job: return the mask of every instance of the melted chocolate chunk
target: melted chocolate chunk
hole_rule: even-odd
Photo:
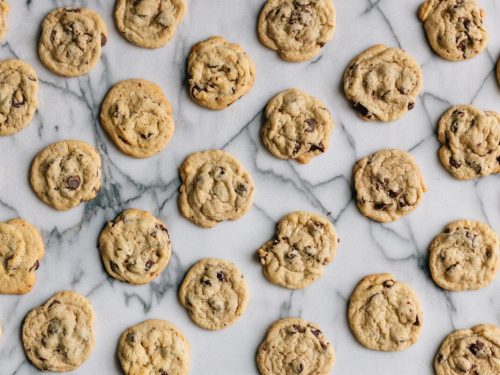
[[[101,46],[105,46],[107,42],[107,38],[105,34],[101,33]]]
[[[305,122],[307,124],[307,128],[304,130],[307,132],[313,132],[315,129],[317,125],[317,121],[314,119],[306,119]]]
[[[484,344],[482,341],[478,340],[477,339],[476,343],[470,345],[469,348],[469,349],[473,355],[478,355],[476,354],[484,348]]]
[[[79,177],[77,176],[71,176],[67,178],[67,185],[70,190],[75,190],[79,187],[81,182]]]
[[[395,198],[399,196],[401,192],[402,191],[397,191],[389,190],[388,194],[391,198]]]
[[[454,159],[451,156],[449,161],[450,165],[454,168],[458,168],[461,167],[462,164],[458,162]]]
[[[146,262],[145,267],[145,271],[149,271],[154,264],[154,261],[150,259]]]
[[[377,210],[383,210],[387,209],[388,205],[388,204],[381,202],[374,204],[374,208]]]
[[[38,270],[39,266],[39,261],[37,260],[34,264],[29,270],[29,272],[32,272]]]
[[[372,115],[370,111],[360,103],[354,103],[353,106],[354,109],[364,117],[370,118]]]
[[[227,281],[225,272],[223,271],[218,271],[216,275],[218,280],[222,282],[223,282]]]
[[[118,273],[119,273],[119,267],[115,262],[111,261],[110,262],[110,267],[113,272]]]
[[[317,151],[324,152],[325,150],[325,148],[322,141],[317,145],[313,144],[310,147],[310,151]]]

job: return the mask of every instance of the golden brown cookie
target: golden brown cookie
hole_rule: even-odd
[[[8,25],[7,24],[7,19],[9,12],[10,9],[8,4],[6,0],[0,0],[0,40],[2,40],[6,34]]]

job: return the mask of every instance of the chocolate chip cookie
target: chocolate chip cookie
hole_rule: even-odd
[[[0,39],[1,41],[4,37],[7,31],[7,19],[10,8],[6,0],[0,0]]]
[[[235,322],[245,311],[249,297],[247,284],[242,274],[235,264],[221,259],[208,258],[199,261],[189,270],[184,279],[179,290],[179,301],[185,307],[194,323],[203,328],[210,330],[217,330],[225,328]]]
[[[107,28],[100,15],[90,9],[82,8],[58,8],[49,13],[43,21],[39,45],[39,55],[42,63],[51,71],[56,74],[67,77],[74,77],[86,74],[96,65],[100,58],[102,48],[107,42]]]
[[[500,173],[500,114],[492,111],[483,111],[468,105],[457,105],[446,111],[439,120],[438,129],[438,139],[441,144],[439,151],[439,157],[444,167],[456,178],[462,180],[468,180],[493,174]]]
[[[429,264],[432,276],[437,285],[445,289],[454,291],[473,290],[484,287],[493,281],[500,264],[498,252],[499,246],[499,239],[495,232],[486,224],[477,221],[459,220],[448,224],[442,232],[435,237],[429,248]]]
[[[353,171],[357,206],[361,213],[371,219],[382,222],[394,221],[408,214],[418,206],[427,188],[419,168],[414,159],[409,153],[394,149],[385,149],[372,154],[356,162]]]
[[[37,75],[30,65],[20,60],[4,60],[0,62],[0,136],[10,135],[18,132],[26,127],[31,122],[38,105],[38,97],[39,83]]]
[[[118,29],[125,38],[132,43],[140,47],[151,48],[159,48],[166,44],[173,36],[186,11],[186,5],[184,0],[160,0],[156,1],[146,0],[116,0],[114,18]]]
[[[423,323],[423,316],[418,297],[409,286],[395,280],[392,274],[385,274],[367,275],[357,286],[350,298],[348,310],[348,320],[352,332],[359,343],[369,349],[381,351],[400,351],[414,344],[420,335]]]
[[[327,42],[332,39],[336,24],[336,12],[331,0],[268,0],[261,11],[258,23],[258,33],[260,41],[267,47],[276,51],[283,60],[294,62],[300,62],[308,60],[318,55]]]
[[[108,273],[115,279],[133,284],[145,284],[156,278],[164,269],[170,260],[171,252],[171,243],[166,225],[161,221],[148,212],[135,209],[127,209],[120,214],[112,221],[108,222],[99,235],[99,247],[103,263]]]
[[[191,97],[198,105],[214,110],[220,110],[224,109],[249,92],[254,83],[255,75],[254,63],[244,50],[239,45],[226,41],[223,37],[215,36],[193,45],[189,56],[187,67],[189,91]]]
[[[50,145],[37,154],[31,165],[30,178],[31,186],[36,195],[45,203],[58,210],[68,210],[78,205],[82,202],[92,200],[100,189],[101,167],[101,160],[97,151],[91,146],[86,143],[75,140],[65,140]]]
[[[482,52],[486,48],[488,41],[488,33],[484,26],[485,12],[478,7],[476,0],[426,0],[421,6],[419,10],[418,16],[424,27],[430,44],[434,51],[440,56],[445,59],[454,61],[470,59]]]
[[[271,282],[277,285],[292,289],[302,289],[321,277],[324,271],[324,266],[330,263],[335,256],[339,240],[332,224],[326,217],[306,212],[298,211],[287,214],[279,221],[275,239],[267,242],[258,250],[258,255],[265,277]]]
[[[335,358],[334,350],[332,345],[323,334],[319,326],[299,318],[287,318],[276,321],[272,324],[268,330],[266,337],[259,347],[257,355],[257,364],[261,375],[287,375],[291,374],[312,375],[324,375],[329,374],[334,364]]]
[[[158,374],[163,375],[187,375],[189,370],[190,352],[189,345],[183,334],[172,324],[163,320],[147,320],[124,331],[120,338],[118,346],[118,357],[125,375],[154,375]]]
[[[0,294],[24,294],[30,292],[36,281],[36,276],[35,272],[39,267],[39,261],[44,257],[44,242],[37,229],[25,220],[17,218],[0,224]]]
[[[400,118],[415,106],[416,99],[421,90],[423,82],[423,77],[421,69],[417,62],[409,54],[398,48],[390,48],[383,45],[375,45],[354,58],[347,67],[344,73],[344,91],[347,99],[352,102],[354,110],[364,120],[377,120],[386,122],[396,120]]]
[[[494,375],[500,373],[500,328],[492,324],[481,324],[468,329],[457,330],[448,335],[443,342],[434,360],[434,366],[436,375],[474,374]]]
[[[56,294],[42,305],[30,311],[24,321],[22,329],[22,339],[25,352],[30,361],[39,369],[43,371],[53,371],[62,372],[71,371],[79,367],[90,356],[95,344],[95,339],[93,328],[95,318],[92,306],[89,300],[77,293],[70,291],[63,291]]]
[[[202,227],[209,228],[224,220],[237,220],[249,210],[253,200],[254,184],[250,176],[240,162],[227,152],[220,150],[207,150],[189,155],[179,169],[181,180],[178,203],[181,214],[194,223]]]
[[[266,120],[261,129],[261,137],[264,144],[270,153],[281,159],[294,159],[302,163],[308,163],[313,157],[321,154],[327,150],[330,136],[333,126],[333,121],[327,108],[320,100],[297,89],[289,89],[278,94],[269,101],[266,108]]]
[[[172,107],[159,86],[151,82],[141,79],[131,79],[120,82],[112,87],[103,102],[100,113],[101,125],[118,148],[124,153],[137,158],[143,158],[152,156],[160,152],[167,144],[173,135],[175,126],[172,115]]]

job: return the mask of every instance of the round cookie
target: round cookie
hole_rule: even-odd
[[[423,24],[430,44],[433,50],[440,56],[445,59],[454,61],[470,59],[482,52],[486,48],[488,41],[488,33],[484,26],[485,12],[478,7],[476,0],[426,0],[420,7],[418,15],[419,19]]]
[[[399,48],[390,48],[383,45],[375,45],[354,58],[347,67],[344,73],[344,90],[346,98],[351,101],[356,112],[363,120],[379,120],[385,122],[397,120],[414,107],[416,99],[421,90],[423,82],[423,75],[420,67],[413,57]]]
[[[332,39],[336,23],[336,12],[331,0],[268,0],[261,11],[258,23],[258,35],[261,42],[267,47],[276,51],[282,59],[292,62],[300,62],[308,60],[318,55],[327,42]]]
[[[457,330],[448,335],[443,342],[434,360],[435,375],[452,375],[471,374],[492,375],[500,373],[500,328],[492,324],[481,324],[468,329]]]
[[[329,264],[335,256],[339,240],[332,224],[327,218],[311,213],[298,211],[287,214],[279,221],[275,239],[266,242],[258,251],[258,255],[265,277],[274,284],[291,289],[301,289],[306,287],[323,275],[325,265]]]
[[[186,11],[186,5],[184,0],[161,0],[157,1],[145,0],[116,0],[114,16],[116,25],[121,34],[130,42],[140,47],[149,48],[159,48],[166,44],[173,36]]]
[[[357,206],[361,213],[371,219],[381,222],[387,222],[396,220],[408,214],[418,206],[427,189],[420,170],[414,159],[409,153],[394,149],[385,149],[374,153],[356,162],[353,171]]]
[[[110,89],[102,104],[100,113],[101,125],[108,135],[119,149],[126,154],[138,158],[150,157],[160,152],[167,144],[173,135],[175,126],[172,115],[172,107],[159,86],[151,82],[141,79],[130,79],[118,83]]]
[[[6,0],[0,0],[0,39],[1,41],[4,37],[7,31],[7,19],[10,8]]]
[[[43,21],[39,45],[39,54],[41,61],[50,71],[61,76],[74,77],[86,74],[96,65],[100,58],[102,46],[106,45],[107,37],[107,28],[100,15],[90,9],[82,8],[58,8],[49,13]]]
[[[90,356],[95,344],[95,339],[93,328],[95,318],[92,306],[89,300],[77,293],[70,291],[63,291],[56,294],[42,305],[30,311],[24,321],[22,329],[22,339],[25,352],[30,361],[39,369],[43,371],[53,371],[62,372],[71,371],[77,368]]]
[[[25,294],[31,291],[36,281],[36,276],[35,272],[39,267],[39,261],[44,257],[44,243],[42,238],[36,228],[26,221],[18,218],[0,224],[0,294]]]
[[[192,99],[198,104],[206,108],[214,110],[220,110],[224,109],[249,92],[254,83],[255,75],[254,63],[244,50],[239,45],[226,41],[223,37],[215,36],[193,45],[190,53],[187,66],[189,93]]]
[[[191,154],[185,159],[179,170],[181,181],[178,203],[181,214],[194,223],[202,227],[210,228],[222,221],[240,219],[250,208],[253,200],[254,184],[250,176],[243,166],[230,153],[220,150],[208,150]]]
[[[0,136],[10,135],[18,132],[26,127],[31,121],[38,105],[38,94],[39,84],[37,75],[30,65],[20,60],[4,60],[0,62]]]
[[[286,318],[274,322],[267,331],[267,336],[261,344],[258,350],[257,357],[257,364],[261,375],[287,375],[291,374],[312,375],[326,375],[330,373],[335,361],[335,356],[333,347],[323,334],[319,326],[299,318]]]
[[[320,100],[297,89],[289,89],[278,94],[269,101],[266,108],[266,120],[261,129],[261,137],[264,144],[270,153],[281,159],[294,159],[302,163],[308,163],[314,156],[319,155],[326,151],[329,145],[330,134],[333,128],[333,121],[327,108]]]
[[[138,374],[145,375],[187,375],[189,370],[190,351],[188,342],[182,333],[172,324],[163,320],[147,320],[139,324],[129,328],[123,332],[120,338],[118,346],[118,357],[125,375],[134,375]]]
[[[433,280],[442,288],[455,291],[474,290],[484,287],[493,281],[500,264],[498,253],[499,245],[499,239],[495,232],[487,225],[478,221],[458,220],[447,225],[443,231],[435,237],[429,248],[429,265]]]
[[[127,209],[121,213],[112,221],[106,224],[99,237],[99,247],[103,263],[109,275],[118,280],[138,285],[148,283],[157,277],[164,269],[170,260],[171,252],[171,243],[167,228],[163,222],[152,215],[148,212],[135,209]]]
[[[423,321],[423,315],[418,298],[410,287],[395,280],[391,274],[376,274],[366,276],[357,286],[350,298],[348,310],[348,319],[351,330],[359,343],[369,349],[381,351],[400,351],[414,344],[417,340],[421,332]]]
[[[457,105],[446,111],[439,120],[437,137],[441,145],[439,152],[439,157],[444,167],[456,178],[462,180],[474,179],[496,173],[500,173],[500,114],[492,111],[482,111],[469,105]]]
[[[186,275],[179,289],[179,299],[181,304],[185,307],[194,323],[203,328],[210,330],[218,330],[226,327],[232,324],[242,315],[246,308],[249,296],[247,285],[239,269],[233,263],[220,259],[207,258],[199,261],[193,265]]]
[[[94,199],[100,189],[101,165],[101,160],[97,151],[91,146],[84,142],[73,140],[65,140],[50,145],[37,154],[31,165],[30,178],[31,187],[37,196],[48,205],[58,210],[68,210],[78,205],[82,202]]]

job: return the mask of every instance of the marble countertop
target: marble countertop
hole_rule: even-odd
[[[0,375],[39,373],[25,358],[19,331],[26,313],[61,289],[72,289],[89,297],[96,311],[96,347],[91,357],[74,374],[121,374],[116,355],[117,338],[124,329],[149,317],[170,320],[186,334],[191,346],[191,375],[258,374],[254,356],[269,324],[280,317],[299,316],[319,324],[335,347],[337,358],[333,374],[432,374],[432,360],[444,336],[454,329],[486,322],[500,324],[500,277],[481,291],[452,293],[441,290],[430,280],[426,255],[429,243],[445,224],[460,217],[486,221],[500,234],[500,174],[469,182],[452,179],[437,159],[436,123],[441,113],[453,104],[470,103],[480,108],[500,110],[500,90],[494,78],[494,67],[500,48],[500,1],[478,0],[486,12],[490,41],[486,51],[470,61],[451,63],[432,53],[416,15],[420,0],[334,0],[338,15],[335,36],[315,61],[288,64],[258,42],[255,25],[263,0],[188,0],[188,12],[173,40],[164,49],[148,50],[132,46],[117,32],[112,19],[114,0],[10,0],[9,32],[0,49],[0,58],[20,58],[32,64],[41,80],[39,109],[30,127],[13,136],[0,138],[0,221],[20,216],[37,226],[43,234],[46,250],[33,291],[25,296],[0,296],[0,320],[5,330],[0,342]],[[413,110],[400,120],[389,124],[362,122],[342,95],[342,72],[352,57],[377,42],[402,48],[416,58],[424,72],[424,88]],[[239,221],[223,223],[212,229],[201,229],[179,215],[177,207],[178,167],[189,153],[209,148],[222,148],[234,154],[246,167],[257,185],[253,209]],[[412,286],[421,299],[424,312],[424,327],[417,344],[400,353],[381,353],[365,349],[354,340],[346,321],[347,301],[358,280],[368,273],[389,272]],[[290,291],[267,282],[255,257],[256,248],[273,236],[277,220],[292,210],[311,210],[330,216],[342,240],[335,261],[326,268],[325,276],[304,290]],[[159,83],[174,107],[176,127],[173,139],[162,154],[139,161],[121,154],[105,135],[98,122],[99,106],[107,90],[116,82],[136,76]],[[148,210],[166,221],[173,241],[173,255],[167,269],[152,283],[138,287],[112,280],[104,271],[96,245],[97,237],[105,222],[128,206]],[[379,224],[360,215],[352,197],[352,166],[357,159],[379,149],[390,147],[408,150],[417,159],[429,189],[417,211],[391,224]],[[306,165],[274,159],[260,143],[259,133],[264,105],[277,92],[294,86],[324,100],[336,121],[329,151]],[[70,138],[81,139],[97,147],[103,159],[103,186],[96,199],[67,212],[57,212],[36,199],[27,181],[28,167],[35,154],[49,143]],[[92,7],[104,17],[110,34],[100,63],[86,76],[66,80],[51,73],[40,62],[36,53],[41,20],[51,9],[62,5]],[[186,91],[185,61],[193,43],[216,34],[243,45],[256,64],[256,82],[251,92],[225,111],[213,112],[193,104]],[[196,260],[206,257],[219,257],[236,262],[248,280],[251,297],[247,311],[231,328],[211,333],[195,326],[177,300],[177,288],[185,272]]]

